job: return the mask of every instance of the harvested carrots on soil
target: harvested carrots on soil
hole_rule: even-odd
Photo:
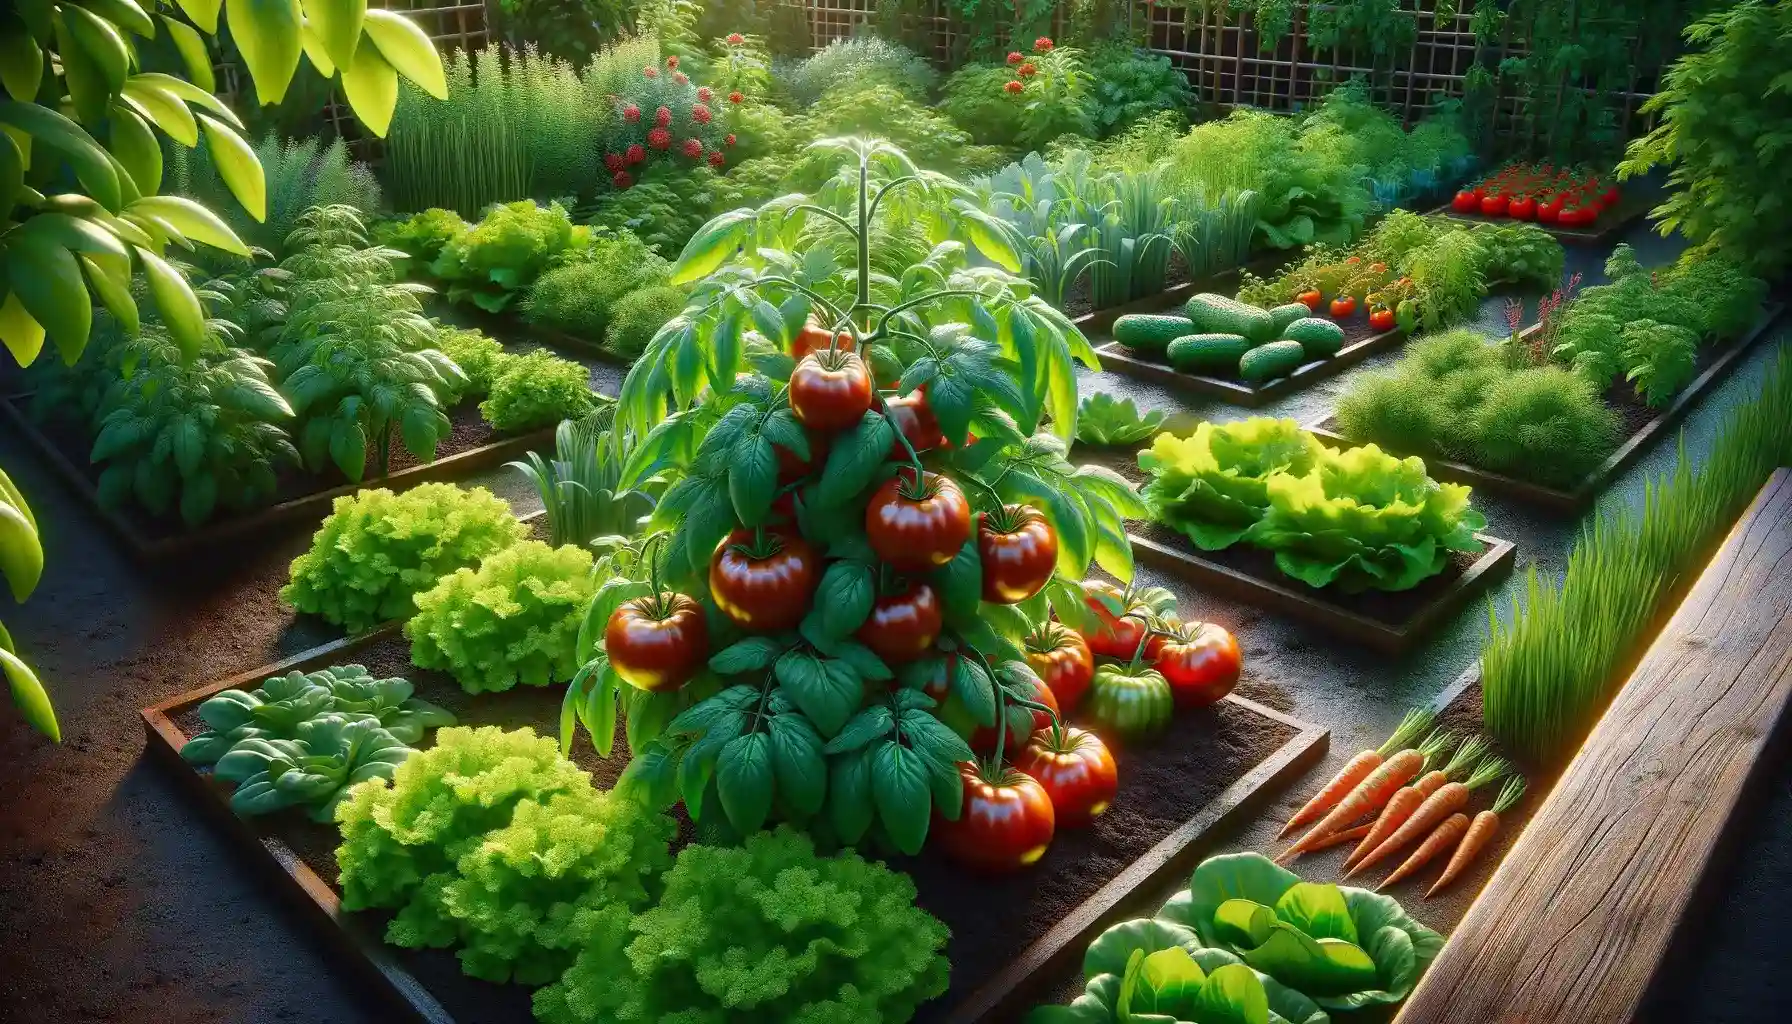
[[[1354,869],[1357,863],[1387,840],[1425,801],[1452,778],[1464,775],[1487,753],[1487,743],[1478,737],[1470,737],[1458,746],[1455,753],[1444,767],[1427,773],[1411,786],[1404,787],[1392,796],[1367,835],[1345,861],[1345,869]],[[1346,878],[1352,877],[1356,871],[1350,870]]]
[[[1419,775],[1425,765],[1425,755],[1413,748],[1398,752],[1365,777],[1351,793],[1328,813],[1322,820],[1276,860],[1277,864],[1284,864],[1315,848],[1320,841],[1343,829],[1353,825],[1366,816],[1379,810],[1395,792]]]
[[[1459,842],[1468,830],[1471,821],[1466,814],[1459,812],[1452,814],[1442,822],[1426,837],[1417,850],[1377,887],[1377,891],[1384,890],[1409,876]]]
[[[1358,784],[1383,763],[1385,758],[1404,748],[1431,725],[1436,713],[1427,707],[1410,711],[1380,749],[1361,751],[1289,820],[1277,837],[1278,841],[1296,829],[1317,820],[1344,799]]]
[[[1352,872],[1366,870],[1428,834],[1449,816],[1465,807],[1473,791],[1506,776],[1511,768],[1502,758],[1492,757],[1481,762],[1465,782],[1448,782],[1425,800],[1395,832],[1357,863]],[[1467,816],[1463,815],[1463,826],[1467,826]]]
[[[1515,775],[1505,783],[1492,808],[1478,813],[1471,822],[1442,874],[1426,893],[1427,899],[1454,882],[1481,851],[1489,845],[1498,832],[1500,824],[1500,816],[1516,804],[1525,791],[1526,783],[1522,776]]]

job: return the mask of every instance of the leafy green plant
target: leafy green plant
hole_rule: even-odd
[[[1155,434],[1166,418],[1162,410],[1151,410],[1141,414],[1131,398],[1120,400],[1105,392],[1098,392],[1083,398],[1079,411],[1077,440],[1081,443],[1096,445],[1133,445]]]
[[[381,210],[381,188],[370,167],[350,158],[347,146],[340,137],[326,145],[317,137],[284,140],[271,133],[255,146],[254,155],[262,167],[266,183],[265,217],[258,220],[226,203],[230,188],[211,157],[211,143],[204,142],[190,150],[183,147],[171,147],[165,172],[174,190],[219,211],[233,231],[252,247],[279,254],[302,214],[311,207],[341,205],[353,207],[369,219]]]
[[[446,244],[430,266],[430,274],[448,285],[447,295],[451,301],[468,301],[489,312],[500,312],[525,292],[551,266],[576,252],[581,254],[590,242],[590,229],[575,227],[565,209],[555,202],[545,207],[526,200],[493,207],[478,223]]]
[[[1533,224],[1518,223],[1476,225],[1472,233],[1473,240],[1484,250],[1480,273],[1488,286],[1508,285],[1546,290],[1555,288],[1562,280],[1565,252],[1561,243],[1543,229]]]
[[[653,477],[633,487],[622,486],[622,471],[636,448],[630,436],[613,429],[613,406],[604,405],[587,418],[563,421],[556,431],[554,459],[548,461],[531,451],[526,462],[508,463],[533,483],[546,511],[550,544],[589,544],[637,534],[642,520],[651,512],[661,481]]]
[[[419,667],[446,670],[470,693],[507,690],[520,683],[537,687],[570,680],[577,668],[576,639],[585,608],[596,590],[591,551],[575,545],[554,546],[525,539],[484,557],[477,569],[463,567],[442,578],[433,588],[416,594],[417,614],[407,621],[403,630],[412,643],[412,659]]]
[[[1088,243],[1089,225],[1083,222],[1084,207],[1077,197],[1059,190],[1056,171],[1035,152],[1018,162],[1012,163],[992,175],[973,181],[973,188],[986,195],[989,212],[1013,227],[1026,243],[1021,252],[1024,271],[1047,301],[1062,309],[1069,288],[1083,277],[1092,265],[1104,257]]]
[[[456,397],[488,395],[505,355],[503,345],[476,328],[459,328],[440,326],[434,346],[461,370],[466,379],[466,387],[456,392]]]
[[[235,785],[229,804],[238,815],[253,816],[298,807],[306,808],[313,821],[333,821],[336,809],[353,785],[374,778],[390,778],[396,768],[415,752],[372,719],[325,714],[298,724],[295,739],[247,739],[237,744],[214,765],[214,776]]]
[[[597,400],[590,387],[590,371],[582,364],[561,358],[543,348],[518,356],[505,356],[496,367],[488,397],[479,406],[481,414],[496,430],[515,433],[541,428],[564,420],[583,417],[592,411]]]
[[[1269,507],[1268,482],[1277,473],[1307,474],[1317,463],[1324,448],[1293,420],[1256,417],[1228,424],[1200,423],[1192,435],[1182,439],[1168,433],[1158,434],[1149,450],[1139,453],[1139,466],[1152,478],[1141,491],[1153,519],[1184,534],[1203,550],[1220,550],[1240,541]]]
[[[406,259],[393,259],[394,270],[403,278],[414,272],[425,272],[449,245],[458,241],[470,230],[470,226],[452,210],[433,208],[415,214],[408,218],[377,223],[373,234],[378,244],[404,254]]]
[[[625,77],[610,100],[617,112],[599,133],[605,167],[615,188],[628,189],[642,168],[661,164],[682,168],[706,165],[719,169],[726,164],[724,137],[729,134],[717,108],[730,98],[716,95],[710,87],[698,85],[680,65],[680,55],[670,54],[659,64],[648,64]]]
[[[43,551],[34,516],[14,482],[0,469],[0,575],[4,575],[14,601],[21,603],[32,593],[41,577],[44,562]],[[16,653],[11,636],[0,623],[0,674],[6,678],[12,700],[27,724],[55,742],[60,742],[60,728],[45,688],[33,669]]]
[[[580,252],[578,260],[550,269],[535,280],[521,306],[524,318],[532,323],[560,330],[591,340],[603,339],[614,307],[621,298],[637,290],[664,282],[670,266],[628,229],[615,232],[593,233],[589,245]]]
[[[369,719],[402,744],[420,743],[427,730],[455,724],[452,714],[415,696],[412,684],[403,678],[375,678],[363,665],[347,664],[305,673],[296,671],[267,679],[255,690],[226,689],[201,703],[198,713],[209,729],[187,740],[180,752],[184,761],[197,765],[215,764],[242,744],[251,741],[288,741],[300,738],[300,727],[323,716],[350,720]]]
[[[1245,853],[1211,857],[1194,870],[1189,889],[1165,905],[1157,919],[1193,928],[1202,945],[1222,949],[1329,1010],[1348,1011],[1403,1001],[1444,944],[1442,936],[1411,918],[1393,898],[1359,888],[1308,883],[1259,854]]]
[[[1010,53],[1006,64],[972,64],[957,70],[946,83],[940,109],[976,138],[996,145],[1023,150],[1040,149],[1063,135],[1093,136],[1096,132],[1090,76],[1081,51],[1068,45]]]
[[[920,1004],[946,990],[948,963],[940,952],[948,936],[944,925],[913,905],[916,890],[907,877],[849,851],[829,857],[818,856],[809,837],[782,826],[777,831],[749,836],[741,847],[688,846],[664,876],[664,891],[656,907],[631,919],[614,912],[560,982],[537,992],[533,1006],[542,1024],[578,1024],[621,1019],[698,1021],[847,1019],[874,1024],[908,1021]]]
[[[381,487],[335,498],[333,509],[314,536],[311,548],[292,562],[289,582],[280,592],[281,599],[299,611],[320,616],[354,634],[415,613],[414,595],[433,588],[439,579],[456,570],[477,565],[482,558],[523,540],[529,532],[505,503],[483,487],[465,490],[448,483],[427,482],[397,494]]]
[[[344,839],[337,852],[346,909],[396,909],[386,940],[408,948],[457,946],[465,973],[489,981],[543,984],[559,976],[583,949],[600,939],[611,912],[626,917],[649,902],[658,875],[669,866],[673,822],[628,800],[594,790],[587,775],[559,754],[551,738],[491,728],[441,730],[434,747],[411,757],[389,778],[356,787],[337,813]]]
[[[1094,101],[1093,120],[1097,135],[1108,137],[1122,131],[1141,119],[1163,112],[1183,115],[1194,99],[1186,74],[1172,64],[1169,58],[1125,43],[1110,41],[1096,44],[1090,52],[1089,74],[1093,84],[1091,94]]]
[[[1695,376],[1698,338],[1691,330],[1674,325],[1660,324],[1650,320],[1634,320],[1624,325],[1622,332],[1623,354],[1628,366],[1625,377],[1634,384],[1639,395],[1652,407],[1663,407]]]
[[[880,83],[893,86],[915,101],[926,101],[938,80],[938,72],[925,60],[908,48],[875,36],[859,36],[832,41],[809,57],[795,62],[779,62],[772,75],[781,95],[792,108],[800,110],[815,106],[827,92],[844,84]]]
[[[1792,113],[1775,99],[1779,72],[1792,56],[1792,13],[1781,4],[1749,0],[1714,10],[1684,30],[1688,49],[1666,72],[1660,90],[1643,105],[1642,112],[1658,118],[1652,132],[1632,142],[1619,174],[1632,177],[1664,163],[1670,168],[1668,197],[1654,212],[1661,233],[1682,233],[1708,254],[1721,255],[1764,277],[1778,277],[1792,259],[1792,211],[1776,199],[1784,190],[1781,153],[1792,128]]]
[[[617,356],[632,360],[640,355],[660,329],[684,310],[687,292],[677,287],[662,285],[643,288],[629,293],[617,301],[605,338],[605,347]]]
[[[666,166],[649,167],[629,189],[601,196],[584,219],[595,229],[606,228],[617,233],[631,232],[648,245],[658,257],[674,258],[714,209],[734,175],[725,178],[715,174],[706,166],[685,169]],[[655,264],[663,277],[664,263]]]

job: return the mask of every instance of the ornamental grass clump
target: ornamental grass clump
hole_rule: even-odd
[[[397,494],[383,487],[336,498],[331,513],[314,536],[311,548],[292,562],[289,583],[280,591],[280,599],[303,613],[315,614],[355,635],[394,619],[408,618],[415,610],[413,596],[436,585],[441,578],[521,541],[529,532],[506,503],[484,488],[465,489],[432,481]]]
[[[577,670],[576,643],[584,609],[596,591],[591,551],[572,545],[556,547],[527,539],[485,558],[477,569],[461,568],[415,598],[418,611],[403,627],[412,643],[412,660],[418,667],[445,670],[469,693],[508,690],[520,683],[537,687],[570,680]]]

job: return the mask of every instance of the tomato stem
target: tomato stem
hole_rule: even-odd
[[[924,479],[924,470],[917,452],[912,443],[896,422],[886,402],[881,411],[883,416],[907,454],[915,475],[914,480],[918,488]],[[919,500],[918,498],[911,496],[911,500]]]

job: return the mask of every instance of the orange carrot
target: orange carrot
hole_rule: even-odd
[[[1414,749],[1402,750],[1381,764],[1319,822],[1275,861],[1283,865],[1315,847],[1318,842],[1340,830],[1354,825],[1363,817],[1380,809],[1395,792],[1418,775],[1424,766],[1425,756]]]
[[[1383,763],[1385,758],[1405,747],[1430,725],[1435,713],[1426,707],[1409,711],[1381,749],[1361,751],[1289,820],[1276,839],[1282,839],[1297,828],[1315,821],[1338,804],[1365,778]]]
[[[1468,830],[1470,822],[1466,814],[1458,812],[1450,815],[1433,830],[1407,860],[1402,864],[1377,887],[1378,892],[1404,879],[1460,841]]]
[[[1430,833],[1440,822],[1466,806],[1473,790],[1504,777],[1510,769],[1503,759],[1495,757],[1483,761],[1465,782],[1448,782],[1425,800],[1395,832],[1357,863],[1354,870],[1359,871],[1369,868]]]
[[[1511,808],[1523,795],[1526,785],[1522,776],[1514,775],[1503,787],[1491,810],[1483,810],[1475,816],[1441,876],[1425,895],[1429,898],[1455,881],[1479,853],[1492,842],[1499,829],[1501,815]]]
[[[1314,852],[1360,839],[1368,833],[1371,827],[1370,825],[1362,825],[1357,827],[1338,832],[1321,840],[1309,852]]]
[[[1367,836],[1345,861],[1347,880],[1364,867],[1360,862],[1384,842],[1417,811],[1420,806],[1453,776],[1468,771],[1486,752],[1486,743],[1478,737],[1470,737],[1458,746],[1455,753],[1443,768],[1429,772],[1412,785],[1403,788],[1391,798]]]

